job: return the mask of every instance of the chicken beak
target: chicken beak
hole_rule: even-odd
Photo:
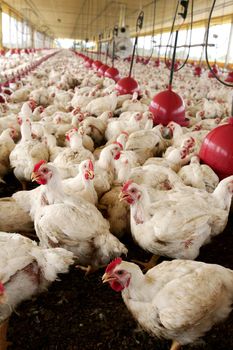
[[[33,172],[32,171],[31,177],[31,181],[34,182],[38,180],[39,179],[39,175],[37,173]]]
[[[106,283],[115,279],[115,278],[110,275],[111,274],[105,273],[102,277],[102,282],[105,283]]]
[[[5,294],[1,294],[0,297],[0,305],[2,305],[6,303],[7,302],[7,298]]]
[[[126,193],[120,192],[118,197],[120,202],[121,202],[128,198],[129,194],[128,196],[128,193]]]
[[[89,179],[92,179],[90,180],[94,179],[94,172],[93,171],[89,169],[87,172],[89,176]]]

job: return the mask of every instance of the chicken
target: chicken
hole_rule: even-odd
[[[64,248],[73,252],[77,258],[79,264],[87,266],[87,271],[94,270],[106,264],[114,257],[127,253],[126,247],[115,237],[109,232],[109,223],[103,218],[101,214],[95,206],[81,198],[73,200],[71,196],[67,196],[63,191],[59,174],[54,166],[48,165],[41,161],[35,167],[31,178],[44,185],[40,198],[38,198],[38,205],[35,216],[35,229],[41,245],[44,247],[50,247],[59,246]]]
[[[183,147],[179,149],[173,147],[169,147],[165,153],[163,158],[159,157],[148,158],[144,164],[145,165],[153,164],[171,168],[173,171],[178,172],[182,165],[188,164],[191,158],[191,156],[189,153],[189,148]]]
[[[104,138],[104,136],[107,125],[108,120],[112,117],[112,112],[108,111],[104,111],[100,116],[96,118],[92,116],[90,116],[84,119],[80,124],[83,128],[84,133],[92,137],[92,138],[96,145],[100,145]]]
[[[67,273],[69,267],[73,262],[73,254],[65,249],[59,248],[52,248],[46,249],[37,246],[36,242],[29,239],[18,234],[11,234],[3,232],[0,232],[0,279],[1,283],[0,288],[1,297],[0,306],[0,323],[4,323],[18,304],[24,300],[29,299],[34,295],[46,290],[50,283],[56,280],[59,273]],[[6,349],[6,347],[1,346],[1,350]],[[0,342],[5,342],[1,338]]]
[[[125,147],[126,150],[131,150],[135,152],[137,156],[138,160],[141,165],[143,165],[147,159],[154,156],[159,154],[163,141],[161,134],[156,126],[155,128],[151,129],[141,130],[131,133]]]
[[[180,349],[182,345],[192,343],[202,336],[211,329],[213,325],[226,319],[232,309],[233,295],[233,271],[218,265],[212,264],[208,264],[201,262],[177,260],[163,262],[151,269],[144,275],[138,266],[133,263],[124,261],[120,258],[117,258],[108,265],[102,279],[104,283],[108,282],[113,290],[118,292],[121,291],[124,302],[129,311],[143,329],[156,337],[173,340],[170,350],[176,350]]]
[[[72,177],[77,175],[78,170],[78,166],[83,160],[90,159],[94,162],[94,157],[91,152],[83,147],[82,141],[82,137],[78,132],[76,129],[71,129],[67,134],[67,139],[70,143],[70,147],[71,148],[67,147],[62,151],[60,152],[54,160],[54,164],[61,170],[62,174],[67,173],[66,177]]]
[[[186,190],[184,186],[170,191],[165,191],[163,197],[157,200],[151,201],[149,194],[148,188],[142,185],[138,185],[130,181],[126,182],[123,187],[120,198],[130,204],[131,216],[130,215],[132,237],[144,249],[154,254],[159,255],[168,256],[173,258],[194,259],[198,256],[200,247],[210,241],[211,237],[221,233],[224,229],[227,223],[233,192],[233,175],[221,181],[213,193],[209,194],[208,192],[190,188]]]
[[[144,129],[151,129],[153,126],[153,122],[151,113],[146,112],[142,113],[134,112],[136,113],[130,113],[130,117],[129,119],[123,118],[113,118],[109,122],[107,126],[107,128],[105,132],[105,138],[108,140],[116,139],[116,138],[122,131],[126,131],[129,134],[136,131]]]
[[[17,131],[13,128],[8,128],[2,132],[0,136],[0,182],[3,182],[3,177],[8,173],[10,165],[9,158],[10,152],[14,149],[15,145],[14,140],[17,136]]]
[[[117,103],[117,94],[118,93],[114,92],[109,95],[103,97],[99,97],[93,100],[86,105],[85,110],[86,111],[94,115],[99,116],[104,112],[106,111],[110,111],[112,112],[116,109]]]
[[[187,185],[201,189],[205,190],[208,192],[213,192],[214,190],[217,186],[219,182],[219,178],[218,177],[215,173],[208,165],[204,164],[200,164],[200,160],[198,156],[193,156],[191,159],[190,164],[182,167],[179,171],[178,174],[181,178],[185,185]]]
[[[26,184],[30,179],[31,173],[35,164],[41,159],[48,160],[49,158],[49,154],[48,149],[44,143],[32,139],[31,132],[31,122],[27,119],[22,121],[21,128],[21,132],[22,138],[12,151],[9,157],[11,166],[17,179],[21,182],[23,189],[26,189]]]
[[[88,159],[83,161],[79,164],[79,170],[78,175],[77,175],[73,178],[63,180],[62,184],[64,189],[64,192],[69,195],[73,197],[81,197],[91,203],[95,205],[98,203],[98,197],[96,191],[94,187],[93,178],[94,180],[94,166],[92,161]]]
[[[103,193],[104,193],[110,190],[112,184],[115,178],[115,163],[114,161],[119,159],[121,155],[122,147],[122,145],[116,142],[113,142],[115,143],[109,145],[102,149],[99,159],[95,164],[95,174],[94,185],[97,192],[99,198]]]
[[[129,206],[123,201],[119,202],[119,197],[121,190],[121,186],[113,186],[109,191],[103,194],[99,201],[98,208],[102,213],[105,218],[109,221],[110,226],[110,230],[114,235],[120,239],[125,233],[130,233],[130,213]]]

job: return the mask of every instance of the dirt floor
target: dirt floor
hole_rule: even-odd
[[[12,315],[10,319],[8,338],[12,343],[8,350],[108,350],[167,350],[170,346],[170,342],[163,340],[158,340],[141,331],[127,310],[121,298],[121,294],[115,292],[101,282],[103,270],[85,278],[83,272],[73,267],[69,274],[60,276],[60,281],[53,283],[47,292],[29,301],[22,303]],[[233,268],[232,250],[233,244],[233,215],[231,215],[226,230],[211,243],[203,248],[198,260],[210,263],[217,263],[229,268]],[[233,339],[232,335],[233,325],[233,312],[227,321],[215,327],[198,343],[191,346],[184,346],[183,350],[233,350]],[[128,239],[125,242],[130,251],[128,258],[138,258],[146,260],[148,256]],[[0,187],[0,196],[6,196],[15,191],[18,186],[15,182],[11,185],[13,179],[9,177],[9,187]]]

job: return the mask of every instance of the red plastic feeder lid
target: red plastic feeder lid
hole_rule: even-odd
[[[104,64],[100,61],[97,60],[92,63],[92,67],[95,69],[93,70],[97,70]]]
[[[85,61],[84,66],[87,68],[91,68],[92,66],[93,60],[89,58],[89,59]]]
[[[98,72],[100,76],[104,76],[105,72],[109,67],[109,66],[105,64],[101,64],[103,65],[98,69]]]
[[[216,76],[217,74],[218,76],[219,71],[218,70],[218,66],[217,65],[213,65],[212,68],[212,71],[211,71],[209,71],[208,76],[209,78],[213,78],[214,76],[214,74],[211,72],[213,71],[215,73]]]
[[[229,72],[227,78],[224,80],[227,82],[233,82],[233,71],[231,72]]]
[[[115,88],[119,93],[121,95],[128,94],[132,94],[135,92],[139,92],[139,87],[137,81],[131,77],[127,76],[129,77],[125,77],[119,80],[118,81]]]
[[[194,75],[196,76],[200,76],[202,72],[202,68],[199,66],[195,66],[194,71]]]
[[[118,69],[114,67],[111,67],[107,69],[104,74],[105,77],[112,79],[116,82],[120,79],[119,73]]]
[[[152,113],[154,117],[154,124],[161,124],[165,126],[171,121],[173,121],[183,126],[188,126],[189,123],[188,120],[185,120],[185,107],[183,99],[176,93],[169,88],[167,90],[163,91],[154,96],[154,97],[150,104],[149,109]]]
[[[206,164],[210,166],[216,173],[220,179],[233,175],[233,116],[229,120],[228,124],[218,126],[209,132],[206,136],[202,144],[199,154],[200,159]]]

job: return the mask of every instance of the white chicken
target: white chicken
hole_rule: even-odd
[[[190,161],[190,164],[184,166],[179,170],[178,174],[181,178],[184,184],[190,186],[205,190],[208,192],[213,192],[214,190],[217,186],[219,182],[219,178],[218,177],[215,173],[208,165],[204,164],[200,164],[200,160],[198,156],[193,156]]]
[[[79,170],[78,175],[72,178],[63,180],[62,184],[65,193],[75,198],[77,197],[77,198],[81,197],[91,203],[95,205],[98,203],[98,197],[95,189],[93,180],[94,178],[94,166],[92,161],[88,159],[83,161],[79,164]]]
[[[1,133],[0,138],[0,182],[3,182],[3,178],[7,173],[9,170],[10,164],[9,160],[9,156],[12,150],[14,149],[15,145],[14,140],[17,136],[17,131],[13,128],[7,128]]]
[[[182,187],[177,190],[164,192],[164,197],[152,202],[150,198],[148,190],[145,186],[136,184],[131,181],[126,182],[122,188],[121,198],[130,204],[131,214],[131,230],[134,240],[144,249],[158,255],[168,256],[173,258],[194,259],[198,256],[200,247],[204,244],[209,242],[211,237],[222,232],[226,226],[230,208],[233,191],[233,175],[221,181],[213,193],[209,194],[208,192],[195,189],[186,190]],[[213,208],[210,213],[209,207]]]
[[[101,211],[103,215],[109,222],[110,226],[110,230],[114,235],[120,239],[127,233],[130,233],[130,212],[128,204],[123,201],[119,202],[119,197],[121,190],[121,186],[113,186],[109,191],[103,194],[99,201],[98,206],[99,210]]]
[[[51,282],[55,281],[59,273],[67,273],[69,267],[73,262],[73,254],[65,249],[59,248],[52,248],[46,249],[37,246],[36,242],[18,234],[11,234],[3,232],[0,232],[0,274],[1,288],[0,317],[0,323],[6,322],[12,312],[18,304],[24,300],[29,299],[33,296],[43,291],[45,291]],[[2,339],[3,344],[0,343],[1,349],[2,350],[6,349],[6,341],[4,345],[4,340]]]
[[[26,119],[27,120],[22,120],[21,129],[21,135],[22,137],[20,141],[15,147],[12,151],[10,155],[10,163],[16,177],[20,181],[22,185],[23,189],[26,189],[26,183],[30,181],[31,173],[35,164],[41,159],[48,160],[49,158],[49,154],[48,149],[45,144],[37,140],[33,140],[31,134],[31,125],[30,120]]]
[[[114,92],[109,95],[103,97],[99,97],[93,100],[86,105],[85,110],[86,111],[94,115],[99,116],[104,112],[107,111],[115,112],[113,111],[116,109],[117,103],[117,94],[118,93]]]
[[[96,145],[100,145],[104,138],[105,132],[107,125],[108,120],[112,117],[112,112],[108,111],[106,111],[96,118],[92,116],[90,116],[84,119],[80,124],[83,128],[85,134],[89,135],[92,138]]]
[[[94,270],[108,263],[111,258],[127,253],[126,247],[115,237],[109,232],[109,224],[94,205],[81,198],[73,200],[72,197],[65,195],[62,189],[62,184],[56,168],[41,161],[34,168],[32,178],[41,184],[45,185],[41,194],[35,216],[35,230],[40,240],[40,244],[44,247],[49,247],[60,246],[73,252],[77,258],[79,264],[87,266],[86,271]]]
[[[101,153],[100,154],[99,160],[95,162],[95,172],[94,185],[97,192],[99,198],[103,193],[104,193],[110,190],[112,184],[115,178],[115,160],[117,160],[120,158],[122,149],[122,145],[116,142],[113,142],[115,143],[109,145],[102,149]]]
[[[82,140],[82,136],[78,133],[77,129],[71,129],[67,134],[67,139],[70,143],[70,147],[66,147],[63,151],[60,152],[54,160],[54,164],[59,168],[62,176],[68,177],[72,177],[77,175],[78,171],[78,166],[83,160],[90,159],[94,162],[94,157],[92,153],[83,146]]]
[[[140,269],[136,264],[124,261],[120,258],[117,258],[108,265],[102,279],[104,283],[108,282],[113,290],[122,292],[122,297],[127,307],[141,327],[146,331],[158,338],[163,338],[173,340],[170,350],[179,350],[181,346],[195,341],[211,329],[213,325],[226,319],[232,309],[233,295],[233,271],[218,265],[207,264],[202,262],[177,260],[163,262],[151,269],[144,275]]]

